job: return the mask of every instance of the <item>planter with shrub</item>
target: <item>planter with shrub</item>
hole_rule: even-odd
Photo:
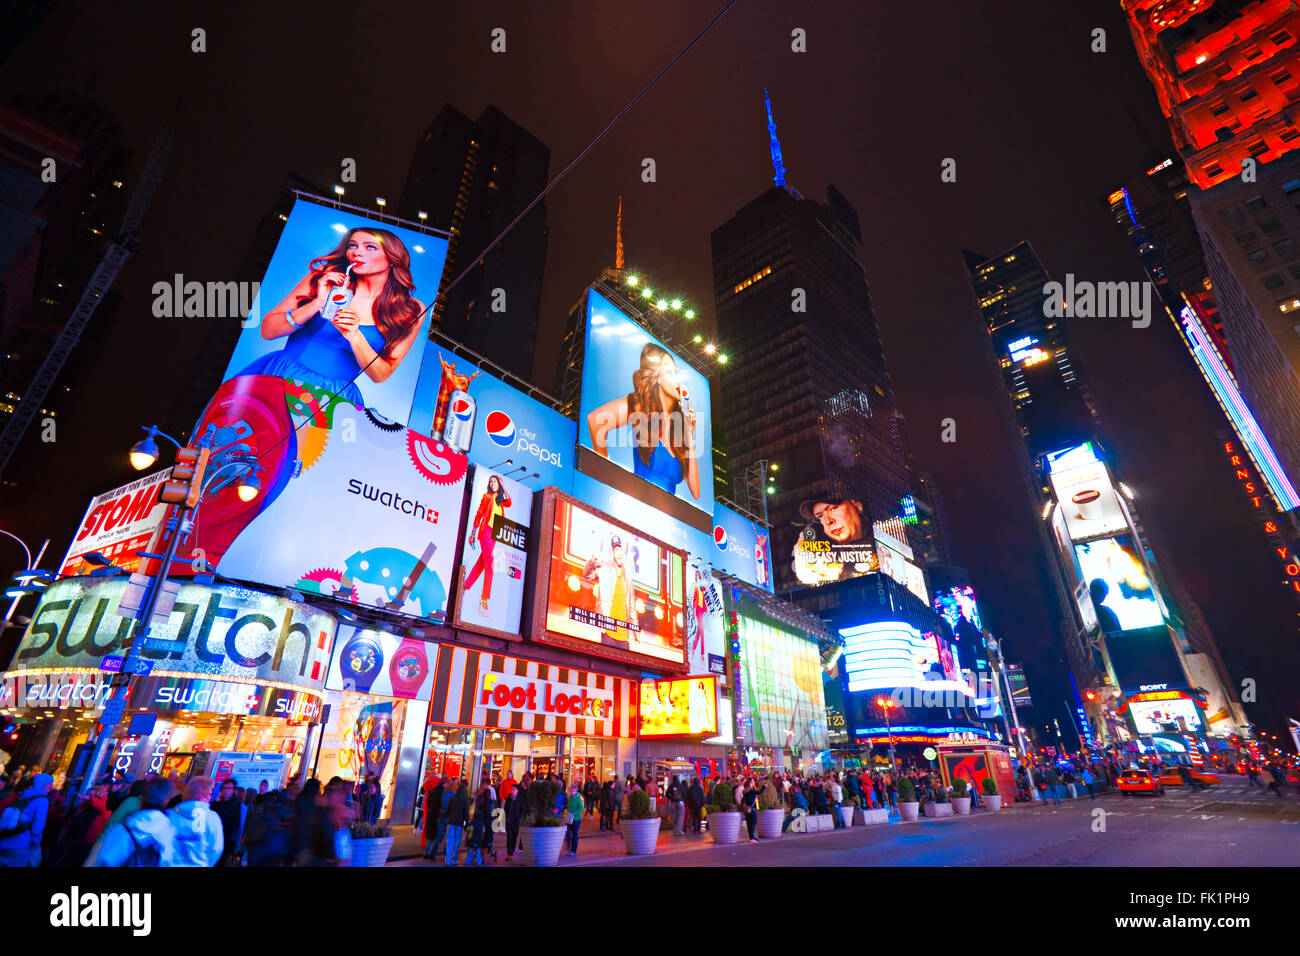
[[[971,808],[971,798],[968,792],[967,780],[959,777],[954,779],[952,796],[951,801],[954,813],[958,815],[969,815]]]
[[[736,844],[739,840],[742,815],[735,806],[733,787],[723,782],[713,785],[709,798],[711,802],[704,808],[710,834],[714,843],[722,844]]]
[[[925,815],[929,818],[948,817],[953,815],[953,808],[949,800],[946,789],[941,784],[936,791],[934,799],[926,801],[923,805]]]
[[[760,798],[758,802],[757,836],[762,839],[779,839],[782,835],[782,830],[785,818],[785,808],[779,804],[771,804]]]
[[[997,787],[992,778],[985,777],[981,784],[981,791],[984,805],[991,811],[998,811],[1001,809],[1002,799]]]
[[[620,822],[620,828],[628,854],[637,855],[654,854],[662,821],[645,790],[635,790],[628,796],[629,810]]]
[[[913,822],[917,820],[919,815],[919,802],[916,797],[915,788],[911,778],[905,777],[898,780],[897,789],[897,805],[903,822]]]
[[[352,856],[347,865],[354,867],[381,867],[385,865],[395,839],[389,827],[379,827],[366,823],[356,823],[351,826],[350,833],[352,844]]]
[[[553,866],[558,863],[567,831],[562,818],[555,811],[556,802],[562,788],[552,780],[538,778],[525,791],[527,802],[527,811],[521,827],[521,840],[525,864],[537,866]]]

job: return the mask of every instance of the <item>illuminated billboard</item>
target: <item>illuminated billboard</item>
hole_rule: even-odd
[[[579,444],[653,485],[712,515],[713,511],[712,436],[709,380],[605,298],[589,289],[578,434]]]
[[[719,731],[718,718],[718,686],[716,677],[709,675],[698,675],[685,678],[665,680],[642,680],[640,687],[640,737],[689,736],[703,737],[716,735]]]
[[[796,750],[825,750],[829,746],[827,717],[820,656],[817,642],[766,616],[757,602],[732,593],[736,603],[735,621],[743,666],[740,670],[740,685],[735,691],[743,696],[747,744]]]
[[[882,570],[864,504],[856,499],[828,495],[823,498],[805,500],[800,504],[799,515],[807,523],[795,542],[792,557],[795,576],[803,584],[817,585],[861,576]]]
[[[923,634],[909,624],[886,620],[839,630],[845,644],[842,662],[847,677],[847,690],[852,693],[901,688],[917,688],[933,692],[955,691],[973,698],[975,693],[962,677],[950,647],[936,634]]]
[[[147,644],[138,651],[140,659],[154,663],[154,673],[178,672],[192,677],[223,678],[318,690],[324,685],[335,634],[335,617],[312,606],[270,594],[228,585],[205,585],[182,583],[170,616],[152,623]],[[83,668],[99,671],[107,655],[124,656],[132,631],[129,620],[115,613],[129,582],[124,578],[76,577],[55,582],[44,592],[14,656],[10,669],[52,671]]]
[[[1011,690],[1012,702],[1016,707],[1032,707],[1032,700],[1027,685],[1027,679],[1021,664],[1006,663],[1006,678]]]
[[[466,359],[429,342],[416,388],[409,423],[415,431],[443,441],[465,454],[471,463],[492,468],[534,488],[554,486],[567,493],[571,488],[577,431],[575,423],[542,401],[533,398]]]
[[[546,489],[542,512],[543,530],[539,550],[533,639],[596,655],[679,673],[686,672],[686,634],[685,553],[646,536],[634,528],[593,510],[551,489]]]
[[[1164,622],[1152,585],[1130,535],[1121,536],[1075,545],[1074,549],[1102,630],[1107,633],[1154,627]]]
[[[973,588],[968,585],[949,588],[937,592],[934,598],[933,607],[948,623],[959,640],[963,638],[974,639],[982,642],[983,628]]]
[[[1062,471],[1053,470],[1050,479],[1071,538],[1076,542],[1123,532],[1127,529],[1127,524],[1105,464],[1099,461]]]
[[[59,574],[64,577],[87,574],[93,568],[83,560],[87,554],[98,552],[123,571],[132,572],[138,571],[141,561],[136,552],[148,549],[149,540],[162,521],[168,505],[159,501],[161,486],[170,476],[169,469],[136,480],[92,499],[78,531],[60,565]]]
[[[326,689],[409,699],[429,700],[431,696],[438,645],[386,631],[366,629],[347,625],[340,627],[326,683]]]
[[[193,574],[205,561],[225,577],[312,593],[429,620],[444,621],[459,528],[467,463],[465,457],[446,445],[347,403],[334,403],[304,383],[252,375],[225,383],[204,413],[200,428],[215,428],[214,471],[231,449],[260,456],[262,493],[248,502],[240,497],[233,482],[212,487],[204,501],[196,530],[171,572]]]
[[[407,422],[427,341],[428,311],[439,287],[448,243],[445,238],[374,220],[350,211],[299,199],[290,212],[222,381],[239,376],[263,375],[300,381],[400,424]]]
[[[725,612],[721,584],[693,559],[686,570],[691,600],[686,619],[687,666],[690,673],[715,675],[722,684],[726,684],[726,661]]]
[[[1203,732],[1204,727],[1200,710],[1192,700],[1181,695],[1170,699],[1131,701],[1128,706],[1138,733],[1145,735],[1170,732],[1175,733],[1183,732],[1196,733]]]
[[[456,606],[455,623],[464,628],[514,639],[519,637],[533,495],[527,487],[483,466],[474,469],[468,508],[464,520],[464,545],[461,560],[459,596]]]

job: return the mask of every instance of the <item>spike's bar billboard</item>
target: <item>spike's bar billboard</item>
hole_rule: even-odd
[[[685,553],[552,489],[544,490],[541,508],[532,639],[588,654],[638,664],[669,673],[686,673],[686,634]]]

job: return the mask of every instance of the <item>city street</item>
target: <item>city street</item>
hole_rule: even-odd
[[[978,812],[967,818],[929,819],[825,833],[783,835],[782,840],[718,847],[706,835],[673,837],[670,828],[662,831],[655,856],[627,856],[619,837],[582,834],[577,858],[561,857],[561,866],[917,866],[1034,866],[1213,867],[1294,865],[1300,845],[1300,800],[1292,789],[1283,799],[1248,788],[1244,777],[1225,776],[1220,787],[1200,792],[1169,791],[1166,796],[1123,798],[1116,792],[1055,805],[1009,808],[996,815]],[[1094,832],[1094,809],[1105,809],[1105,831]],[[423,860],[402,860],[389,866],[426,866]]]

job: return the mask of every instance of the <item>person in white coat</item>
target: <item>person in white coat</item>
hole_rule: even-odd
[[[180,867],[213,867],[220,861],[224,846],[224,833],[221,818],[209,806],[213,782],[209,777],[195,777],[188,782],[184,790],[182,802],[166,813],[176,832],[173,855],[169,865]]]
[[[141,807],[107,828],[85,862],[86,867],[153,866],[170,866],[174,851],[176,830],[162,808],[171,795],[171,783],[162,779],[151,782],[141,798]]]

